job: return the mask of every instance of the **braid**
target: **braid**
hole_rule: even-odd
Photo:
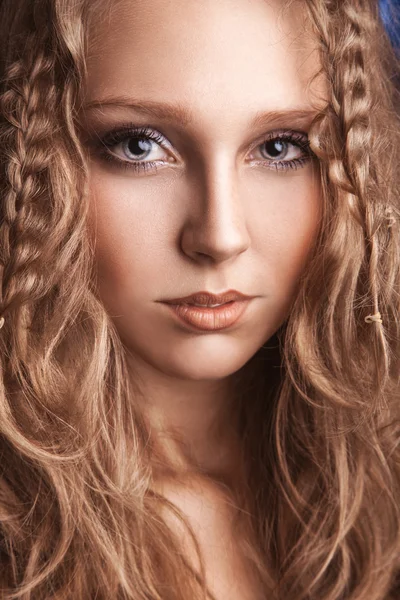
[[[43,80],[52,77],[53,60],[42,55],[35,57],[34,64],[24,64],[22,59],[11,65],[6,75],[10,87],[0,96],[0,109],[4,121],[1,132],[1,140],[6,141],[9,149],[6,163],[4,176],[4,195],[2,204],[3,220],[0,231],[2,252],[1,259],[5,266],[3,276],[3,302],[6,309],[11,303],[12,291],[8,289],[12,277],[22,274],[37,257],[35,250],[35,239],[39,238],[42,231],[36,215],[43,207],[40,202],[42,189],[41,175],[48,167],[52,157],[43,141],[52,135],[52,125],[47,112],[55,110],[54,84],[46,85],[46,103],[40,90]],[[24,288],[20,279],[18,293],[22,301],[30,295],[28,278]]]
[[[306,598],[314,597],[388,599],[395,570],[399,566],[398,551],[400,541],[397,474],[398,468],[394,452],[398,444],[398,389],[400,356],[399,297],[399,196],[395,166],[398,162],[396,136],[399,129],[393,101],[394,92],[385,58],[394,60],[373,0],[307,0],[306,4],[320,45],[322,67],[315,77],[323,74],[327,77],[328,103],[315,120],[309,133],[310,146],[319,159],[324,210],[314,254],[288,321],[283,354],[287,375],[278,400],[274,435],[279,466],[279,485],[282,497],[282,523],[287,523],[285,531],[280,531],[282,576],[281,585],[287,597]],[[299,455],[305,458],[301,476],[294,466]],[[371,47],[370,39],[382,44],[382,48]],[[324,503],[317,502],[317,490]]]
[[[372,141],[371,117],[375,108],[368,83],[371,79],[370,65],[368,70],[364,57],[372,20],[366,18],[361,6],[343,2],[344,23],[347,30],[342,37],[347,40],[339,50],[341,54],[341,63],[336,72],[336,81],[333,87],[339,106],[339,120],[343,127],[345,143],[343,149],[343,164],[347,179],[351,185],[354,197],[360,204],[365,228],[366,256],[370,294],[374,313],[380,313],[380,291],[378,274],[381,260],[378,233],[380,226],[386,226],[384,212],[386,206],[379,204],[380,198],[374,193],[379,184],[370,165],[369,151]],[[373,394],[386,385],[388,377],[389,351],[383,328],[377,324],[373,329],[374,363],[377,367],[373,377],[376,384]]]
[[[37,303],[55,291],[61,273],[65,274],[66,266],[71,266],[71,254],[77,250],[78,233],[70,240],[66,240],[66,232],[78,224],[78,230],[84,226],[84,207],[72,202],[72,196],[78,193],[77,183],[69,180],[66,166],[72,153],[74,162],[82,163],[82,155],[72,129],[70,105],[71,88],[75,85],[73,67],[67,77],[63,73],[64,86],[56,85],[61,62],[68,65],[64,56],[60,60],[60,50],[54,51],[54,30],[58,19],[53,2],[37,0],[31,5],[33,29],[20,35],[19,44],[23,38],[24,50],[16,53],[4,70],[2,89],[0,95],[0,165],[1,170],[0,247],[0,263],[3,267],[0,316],[13,311],[30,327],[33,319],[38,336],[49,319]],[[15,357],[25,357],[23,328],[13,327],[19,334],[13,336],[12,351]],[[62,135],[60,123],[70,136]],[[84,262],[83,256],[77,268],[81,269]],[[38,30],[34,27],[38,25],[38,20],[42,21]],[[9,320],[5,318],[5,330]],[[71,189],[74,182],[77,189]]]
[[[318,30],[325,70],[327,74],[331,96],[329,105],[310,137],[315,152],[326,164],[326,188],[333,205],[327,211],[326,230],[338,204],[340,221],[330,225],[336,227],[335,270],[342,273],[332,284],[328,312],[331,328],[328,340],[337,340],[337,345],[331,344],[331,352],[335,359],[329,367],[335,371],[335,365],[341,367],[339,350],[347,338],[351,342],[345,354],[351,355],[358,335],[365,345],[373,345],[374,359],[371,363],[370,381],[372,394],[377,397],[388,382],[391,352],[384,330],[395,318],[386,293],[381,289],[384,276],[393,277],[392,263],[389,259],[399,251],[397,238],[398,226],[394,215],[399,213],[399,208],[391,197],[393,190],[388,189],[384,165],[373,160],[381,151],[385,156],[388,171],[395,149],[387,147],[388,142],[385,136],[374,135],[379,129],[379,120],[384,116],[387,122],[390,103],[389,91],[384,85],[374,84],[380,77],[384,82],[387,78],[369,51],[368,45],[378,21],[370,17],[375,8],[369,0],[317,2],[310,0],[308,6]],[[348,317],[341,325],[337,323],[334,314],[339,304],[347,310]],[[346,250],[347,239],[353,239],[352,253]],[[369,330],[365,331],[364,321],[373,323]],[[372,89],[379,89],[379,97],[373,96]],[[383,314],[383,326],[375,315]],[[359,322],[353,319],[359,314]],[[342,325],[343,336],[339,333]],[[353,307],[359,312],[353,313]]]

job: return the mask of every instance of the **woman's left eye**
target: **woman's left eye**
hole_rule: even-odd
[[[151,170],[155,172],[160,165],[171,164],[174,160],[168,150],[171,146],[162,134],[148,127],[137,128],[133,127],[125,127],[125,128],[110,132],[101,139],[99,152],[102,158],[113,163],[122,168],[130,168],[137,172]],[[263,158],[257,159],[251,156],[253,163],[275,170],[297,169],[310,160],[312,152],[309,147],[308,137],[306,133],[284,130],[268,134],[263,142],[256,147]]]
[[[312,151],[309,147],[309,142],[308,137],[305,133],[295,132],[283,132],[272,134],[266,138],[264,142],[258,146],[259,152],[263,159],[256,161],[256,164],[264,165],[267,162],[272,169],[280,170],[283,169],[297,168],[302,165],[311,158]]]

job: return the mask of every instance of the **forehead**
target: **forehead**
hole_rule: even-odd
[[[151,0],[116,0],[101,20],[94,19],[89,35],[88,74],[84,98],[89,102],[111,96],[143,98],[181,104],[192,108],[193,119],[199,118],[204,126],[208,117],[224,119],[229,127],[229,114],[238,118],[263,109],[277,110],[286,108],[310,106],[310,102],[323,95],[323,82],[319,79],[309,86],[312,77],[320,67],[316,43],[301,0],[292,3],[285,9],[283,0]]]

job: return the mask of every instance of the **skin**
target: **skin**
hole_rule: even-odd
[[[283,131],[307,133],[315,108],[323,105],[324,87],[319,79],[308,85],[319,66],[318,56],[298,5],[280,15],[281,1],[248,0],[136,0],[115,2],[106,19],[92,30],[83,116],[84,139],[90,154],[90,230],[95,244],[99,293],[127,349],[130,375],[143,389],[142,405],[172,463],[183,467],[197,463],[207,474],[229,468],[235,455],[236,441],[232,404],[234,397],[232,375],[242,368],[288,317],[297,286],[318,228],[322,201],[316,166],[312,159],[296,169],[276,170],[264,142],[266,135]],[[157,302],[205,290],[218,293],[231,288],[255,296],[241,319],[230,328],[209,332],[195,332],[181,324],[166,306]],[[130,156],[119,142],[108,151],[126,162],[160,161],[159,170],[136,173],[101,158],[97,138],[128,123],[149,127],[166,138],[168,146],[150,140],[143,148],[143,159]],[[145,114],[127,104],[111,102],[116,95],[129,103],[152,101],[181,105],[192,114],[190,119]],[[256,114],[297,108],[312,111],[302,122],[289,115],[251,125]],[[277,158],[285,161],[306,155],[300,147],[290,144]],[[180,439],[167,443],[166,433],[177,433]]]

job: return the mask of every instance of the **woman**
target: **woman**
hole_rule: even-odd
[[[400,570],[399,355],[399,124],[394,83],[399,68],[374,0],[221,1],[22,0],[0,3],[1,43],[1,229],[2,299],[0,421],[1,433],[0,522],[2,599],[259,600],[383,600],[399,598],[395,579]]]

